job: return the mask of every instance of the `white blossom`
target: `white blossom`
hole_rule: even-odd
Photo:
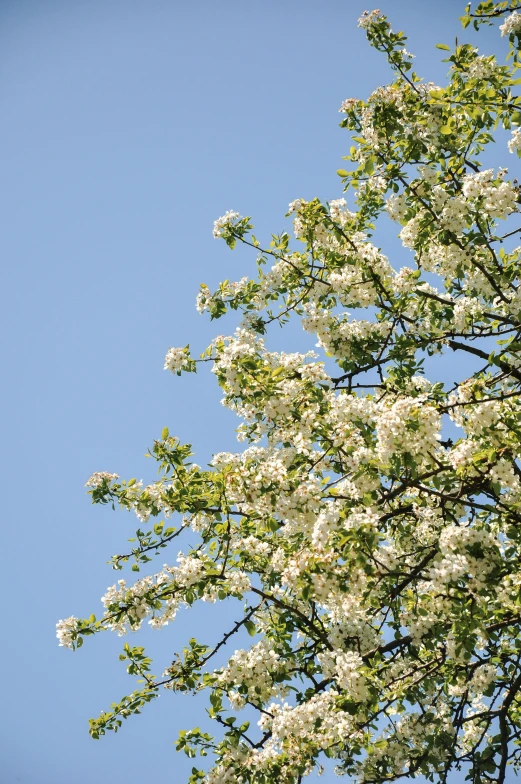
[[[60,621],[56,625],[56,635],[59,641],[59,645],[72,649],[76,635],[78,631],[79,625],[78,619],[73,616]]]
[[[213,234],[214,238],[218,238],[223,235],[225,229],[229,227],[234,227],[241,218],[240,213],[230,210],[220,217],[215,220],[213,230]]]
[[[87,487],[97,488],[101,486],[105,483],[109,484],[115,481],[119,478],[119,475],[115,473],[103,472],[95,472],[88,480],[86,484]]]
[[[505,21],[499,27],[502,36],[508,36],[514,33],[517,33],[521,28],[521,14],[515,11],[513,13],[506,17]]]
[[[165,358],[164,369],[169,370],[173,373],[175,373],[186,368],[189,364],[189,358],[185,349],[183,348],[170,348],[167,353]]]

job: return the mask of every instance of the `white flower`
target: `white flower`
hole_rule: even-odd
[[[248,650],[237,650],[230,659],[226,668],[222,670],[218,676],[219,683],[226,687],[246,686],[248,694],[244,696],[234,691],[228,692],[228,696],[234,707],[243,707],[246,698],[255,701],[266,701],[270,698],[284,696],[288,693],[287,688],[276,682],[275,677],[285,671],[285,665],[267,640],[263,640]]]
[[[418,279],[413,269],[406,267],[402,267],[393,279],[393,289],[399,294],[412,292],[418,287]]]
[[[103,472],[95,472],[88,480],[85,486],[95,488],[100,487],[104,482],[110,483],[118,479],[119,475],[115,473],[110,473],[102,471]]]
[[[499,28],[501,32],[501,36],[504,37],[517,32],[521,29],[521,14],[515,11],[506,18],[504,22]]]
[[[401,453],[409,453],[418,461],[423,462],[429,459],[429,452],[436,452],[439,446],[441,422],[439,414],[434,407],[426,402],[420,396],[415,398],[411,397],[398,398],[394,402],[390,400],[385,407],[381,408],[378,416],[376,430],[378,439],[377,444],[377,450],[383,462],[389,461],[393,455]]]
[[[295,212],[299,212],[303,206],[307,204],[307,203],[304,199],[298,198],[291,202],[288,207],[288,212],[290,213]]]
[[[494,680],[496,676],[496,668],[490,664],[484,664],[476,669],[469,685],[469,689],[472,694],[480,696],[485,692]]]
[[[353,213],[347,209],[347,204],[345,198],[330,201],[330,216],[334,221],[343,225],[349,220],[355,217],[354,213]]]
[[[476,453],[476,445],[470,438],[462,441],[454,447],[448,455],[449,461],[456,471],[459,467],[466,467],[472,465],[472,461],[475,453]]]
[[[339,110],[340,113],[346,113],[350,111],[356,104],[357,100],[353,98],[351,98],[343,100]]]
[[[397,195],[392,195],[387,199],[386,206],[387,213],[391,219],[397,222],[402,222],[408,207],[405,194],[401,194]]]
[[[213,233],[214,238],[218,238],[223,235],[225,228],[235,225],[239,221],[241,217],[239,213],[234,211],[230,210],[220,217],[214,222]]]
[[[185,348],[171,348],[168,351],[165,358],[164,369],[169,370],[173,373],[181,371],[189,365],[189,358]]]
[[[521,148],[521,129],[518,128],[512,131],[512,136],[508,143],[508,148],[510,153],[515,153],[513,152]]]
[[[384,18],[382,14],[379,9],[375,9],[371,11],[364,11],[362,15],[358,20],[358,26],[364,29],[369,29],[373,26],[377,24]]]
[[[56,625],[57,630],[56,635],[59,641],[59,645],[72,649],[75,636],[78,629],[79,622],[77,618],[73,616],[59,621]]]
[[[499,67],[494,57],[478,56],[470,63],[468,71],[470,78],[487,79],[493,76]]]
[[[468,201],[480,198],[480,210],[493,218],[504,218],[517,209],[517,202],[518,194],[516,189],[510,182],[501,180],[505,170],[500,170],[496,176],[491,168],[478,173],[467,174],[463,179],[463,194]]]
[[[331,677],[335,679],[339,687],[347,692],[355,701],[363,701],[368,695],[365,676],[358,671],[363,665],[363,661],[359,654],[350,651],[346,652],[339,651],[334,653],[326,652],[317,655],[322,667],[325,677]]]

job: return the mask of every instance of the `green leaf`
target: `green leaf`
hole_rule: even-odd
[[[437,49],[448,51],[450,51],[450,47],[448,45],[440,43],[435,45]]]

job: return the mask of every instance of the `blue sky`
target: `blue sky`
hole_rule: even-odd
[[[195,446],[197,462],[205,464],[212,452],[236,448],[233,417],[219,405],[220,393],[210,373],[174,379],[161,369],[167,348],[190,342],[198,354],[216,333],[229,331],[230,323],[209,324],[193,307],[198,285],[253,273],[254,257],[212,240],[212,221],[230,208],[253,216],[259,238],[282,230],[288,202],[297,197],[339,198],[341,191],[337,170],[349,148],[348,134],[338,128],[338,108],[344,97],[363,97],[390,77],[382,57],[369,48],[356,23],[368,0],[260,0],[256,3],[161,0],[2,0],[0,7],[0,101],[4,111],[0,137],[3,161],[2,218],[3,454],[3,642],[1,653],[3,684],[0,779],[7,784],[105,784],[116,781],[137,784],[153,776],[175,784],[185,782],[192,763],[172,748],[180,728],[198,725],[203,709],[201,702],[167,693],[117,733],[95,742],[89,738],[87,720],[135,687],[117,656],[124,641],[108,634],[90,640],[75,655],[56,646],[55,623],[60,618],[100,611],[100,597],[118,576],[105,563],[135,531],[133,517],[90,505],[83,484],[95,469],[153,480],[144,452],[164,427]],[[408,49],[417,54],[416,71],[441,84],[447,68],[433,44],[463,37],[457,19],[464,6],[454,0],[379,0],[395,27],[409,33]],[[214,608],[205,606],[161,631],[132,638],[135,645],[143,641],[162,669],[192,633],[210,642],[218,636]],[[479,37],[486,54],[504,47],[496,31],[483,30]],[[405,253],[388,233],[393,264]],[[291,331],[291,342],[307,345]]]

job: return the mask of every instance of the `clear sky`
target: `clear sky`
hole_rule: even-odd
[[[153,480],[144,452],[164,427],[195,445],[197,462],[205,464],[213,451],[236,450],[234,418],[219,405],[220,392],[211,374],[174,378],[161,369],[167,348],[191,343],[197,355],[216,333],[229,331],[230,323],[212,323],[197,314],[194,303],[199,283],[239,278],[254,271],[254,257],[212,240],[212,221],[230,208],[253,216],[259,238],[282,230],[288,202],[298,197],[339,198],[342,190],[336,172],[349,148],[348,134],[338,128],[341,99],[364,96],[390,78],[382,57],[369,48],[355,22],[369,0],[220,0],[0,0],[1,207],[3,382],[1,386],[4,484],[2,569],[3,615],[0,781],[4,784],[139,784],[150,779],[184,784],[192,763],[172,748],[180,728],[196,726],[204,714],[202,702],[166,693],[120,731],[97,742],[89,739],[87,720],[136,687],[117,658],[124,641],[108,633],[91,639],[75,654],[57,647],[55,625],[58,618],[101,612],[100,596],[119,576],[106,563],[135,531],[134,517],[91,505],[83,484],[96,469]],[[465,5],[454,0],[378,0],[396,28],[409,32],[408,49],[417,54],[416,71],[441,84],[447,68],[433,44],[463,38],[457,17]],[[162,669],[193,632],[209,643],[219,634],[213,606],[205,606],[162,630],[133,636],[133,644],[145,643]],[[478,36],[486,54],[504,47],[496,31],[483,30]],[[399,267],[406,254],[389,233],[387,252]],[[515,164],[502,150],[501,163]],[[336,780],[329,771],[321,782]],[[291,331],[293,343],[304,340]]]

